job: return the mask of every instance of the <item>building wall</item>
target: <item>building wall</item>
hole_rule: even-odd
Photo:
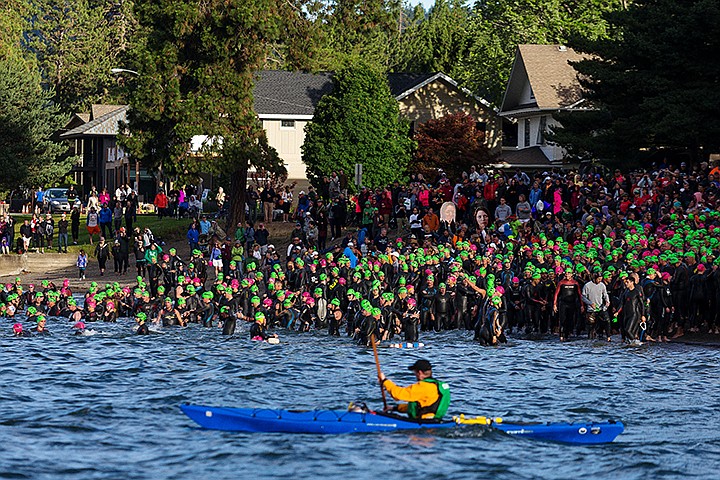
[[[497,153],[501,150],[502,132],[502,123],[500,118],[494,110],[481,104],[461,90],[438,78],[433,82],[419,89],[399,102],[400,112],[416,124],[421,124],[431,119],[436,119],[454,113],[462,111],[472,115],[477,121],[486,123],[486,135],[488,146],[492,152]]]
[[[545,112],[532,115],[527,115],[517,118],[518,126],[518,149],[529,148],[539,146],[548,159],[553,162],[560,161],[565,157],[565,151],[561,147],[545,142],[538,142],[538,132],[543,122],[542,118],[545,117],[545,132],[549,131],[549,128],[559,124],[550,113]],[[529,144],[526,144],[526,132],[529,132]]]
[[[283,120],[278,119],[268,120],[263,119],[262,122],[267,135],[269,144],[277,150],[279,155],[283,160],[288,171],[288,179],[307,179],[305,165],[302,160],[301,147],[304,141],[305,135],[305,126],[308,122],[304,120],[294,120],[294,124],[292,127],[287,125],[283,126]]]

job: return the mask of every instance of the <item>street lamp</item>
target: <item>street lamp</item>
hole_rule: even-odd
[[[139,173],[140,163],[138,159],[136,159],[135,166],[135,189],[139,197],[139,191],[140,177]],[[136,71],[132,70],[123,68],[112,68],[110,71],[114,74],[128,73],[137,76],[141,75]]]

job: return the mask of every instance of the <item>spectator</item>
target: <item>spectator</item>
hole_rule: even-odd
[[[88,213],[86,220],[86,227],[89,237],[89,241],[90,245],[93,245],[93,241],[94,235],[101,235],[101,229],[99,225],[98,213],[96,212],[95,208],[91,208]]]
[[[422,227],[424,231],[431,234],[436,233],[439,229],[440,224],[438,216],[434,212],[430,207],[425,215],[422,219]]]
[[[518,203],[516,206],[516,214],[518,219],[523,223],[527,222],[531,219],[532,211],[531,203],[527,201],[524,194],[520,194]]]
[[[98,220],[100,227],[102,236],[108,238],[112,237],[112,229],[113,211],[109,208],[107,203],[102,203],[102,206],[98,214]]]
[[[161,219],[166,214],[166,210],[168,207],[169,201],[168,203],[168,198],[163,190],[160,190],[156,195],[153,203],[157,210],[158,217]]]
[[[69,226],[66,213],[62,213],[61,218],[58,222],[58,252],[62,252],[67,253],[68,239],[68,226]]]
[[[502,196],[499,201],[499,204],[495,210],[495,219],[504,222],[512,215],[512,208],[506,203],[506,199]]]
[[[186,236],[188,241],[189,247],[191,252],[198,249],[199,237],[200,232],[198,230],[198,226],[194,221],[188,229],[188,231]]]

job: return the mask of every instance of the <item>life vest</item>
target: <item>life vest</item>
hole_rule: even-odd
[[[421,407],[419,402],[409,402],[407,411],[409,418],[422,418],[425,414],[433,413],[435,419],[441,419],[446,413],[449,407],[451,398],[449,387],[447,383],[439,381],[433,378],[426,378],[421,381],[436,385],[438,392],[438,399],[429,406]]]

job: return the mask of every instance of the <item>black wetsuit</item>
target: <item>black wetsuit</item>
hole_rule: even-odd
[[[578,282],[574,280],[569,281],[564,279],[559,282],[555,295],[555,300],[558,311],[558,319],[561,330],[561,336],[567,339],[576,328],[578,334],[581,327],[579,320],[580,304],[580,286]]]
[[[452,309],[453,299],[449,292],[441,293],[438,291],[433,302],[434,308],[434,317],[433,327],[435,331],[439,331],[442,329],[446,329],[450,328],[450,319],[452,315]]]
[[[254,339],[259,336],[263,340],[267,340],[268,336],[266,326],[265,326],[256,322],[251,325],[250,330],[250,339]]]
[[[196,311],[196,313],[198,320],[203,326],[208,327],[212,327],[212,323],[213,317],[215,313],[215,308],[213,303],[209,303],[201,302]]]
[[[406,311],[402,319],[402,327],[406,342],[415,342],[418,340],[418,336],[419,314],[418,310],[414,309],[411,311]]]
[[[434,310],[435,297],[438,291],[437,288],[433,286],[424,288],[420,293],[420,321],[421,329],[424,331],[431,329],[431,315]]]
[[[639,340],[640,336],[640,328],[641,318],[644,314],[643,298],[640,289],[636,287],[632,290],[626,290],[623,295],[622,302],[623,322],[624,336],[629,340]]]
[[[221,319],[223,323],[223,328],[222,335],[233,335],[236,328],[236,324],[237,320],[235,316],[231,314],[221,314]]]
[[[140,325],[139,325],[137,330],[136,333],[138,335],[147,335],[150,333],[149,330],[148,326],[144,323]]]

